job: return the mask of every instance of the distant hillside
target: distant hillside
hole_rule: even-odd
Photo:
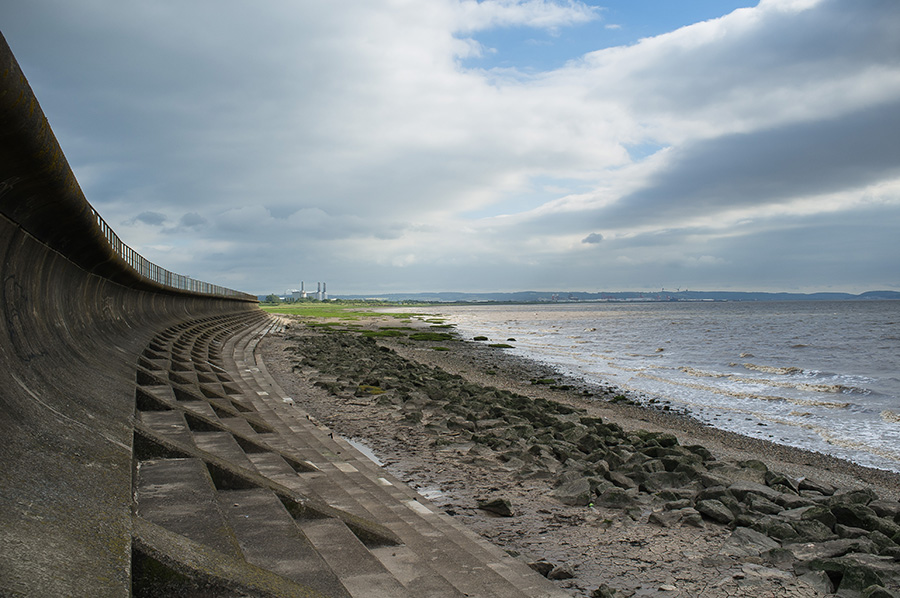
[[[833,301],[862,300],[900,300],[900,291],[869,291],[857,295],[846,293],[780,293],[713,291],[662,291],[649,293],[645,292],[576,292],[564,291],[552,292],[520,291],[522,292],[496,293],[440,292],[434,293],[390,293],[375,295],[335,295],[334,298],[345,299],[373,299],[389,301],[458,302],[549,302],[616,301],[791,301],[799,300],[810,301],[828,300]]]

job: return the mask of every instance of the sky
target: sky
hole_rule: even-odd
[[[11,0],[0,4],[0,28],[24,71],[87,198],[126,243],[160,266],[195,278],[258,295],[327,282],[329,295],[435,291],[603,291],[660,289],[859,292],[900,287],[900,3],[895,0],[480,0],[303,0],[233,1]]]

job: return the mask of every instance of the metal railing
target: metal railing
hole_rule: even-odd
[[[161,267],[149,261],[123,242],[93,207],[90,206],[102,233],[115,253],[144,278],[167,287],[193,293],[225,297],[232,297],[251,298],[248,294],[235,290],[193,279],[187,276],[177,274]]]

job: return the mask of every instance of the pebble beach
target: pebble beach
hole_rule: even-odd
[[[335,432],[371,452],[375,459],[446,513],[542,573],[576,596],[830,596],[900,596],[900,475],[863,467],[835,458],[717,430],[679,413],[636,406],[617,388],[566,378],[545,365],[507,355],[503,348],[461,338],[416,319],[398,326],[395,318],[374,315],[369,321],[324,326],[296,319],[283,334],[266,338],[261,345],[267,368],[298,405]],[[425,340],[437,329],[447,336]]]

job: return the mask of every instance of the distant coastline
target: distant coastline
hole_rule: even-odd
[[[536,291],[471,293],[463,292],[431,292],[336,295],[332,298],[348,300],[408,301],[446,303],[522,303],[615,302],[679,302],[752,301],[854,301],[877,300],[900,300],[900,292],[884,290],[863,292],[859,294],[827,292],[810,293],[710,291],[664,290],[645,292],[632,291],[618,292],[573,292],[567,291],[545,292]]]

